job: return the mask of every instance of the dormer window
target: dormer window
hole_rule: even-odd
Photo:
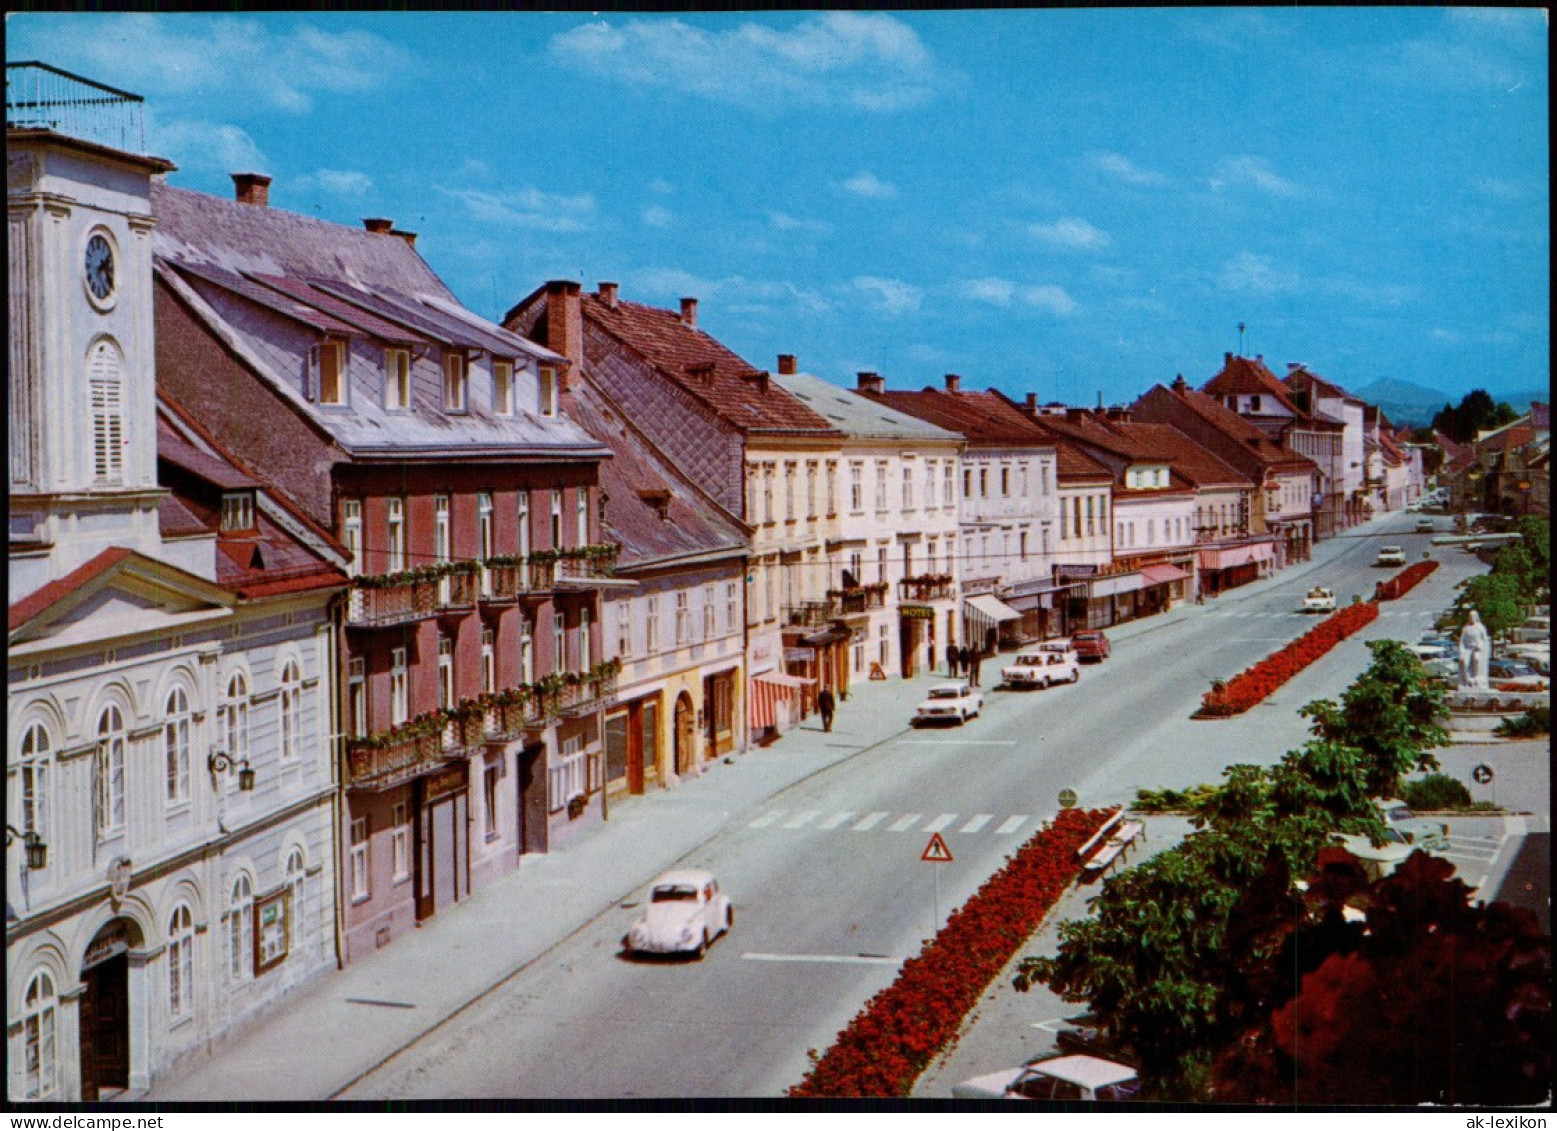
[[[492,397],[494,415],[511,416],[514,410],[514,366],[512,361],[494,359],[492,365],[493,390]]]
[[[221,501],[221,531],[226,532],[249,531],[255,529],[255,508],[254,491],[224,491]]]
[[[444,356],[444,408],[450,412],[466,412],[466,398],[468,378],[468,362],[464,353],[450,352]]]
[[[539,370],[539,412],[544,417],[556,417],[558,410],[558,389],[556,368],[542,365]]]
[[[1260,412],[1261,408],[1261,398],[1259,394],[1250,395],[1250,411],[1256,413]]]
[[[391,410],[405,410],[411,408],[411,361],[409,352],[402,349],[387,349],[385,353],[385,408]]]
[[[325,405],[340,405],[345,403],[347,350],[345,341],[330,338],[317,346],[318,366],[318,403]]]

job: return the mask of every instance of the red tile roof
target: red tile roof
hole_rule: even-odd
[[[961,390],[956,392],[928,387],[919,391],[887,390],[879,394],[863,394],[892,408],[962,435],[972,444],[1023,444],[1037,446],[1053,446],[1053,437],[1038,428],[1024,412],[993,391]]]
[[[1259,427],[1221,404],[1215,398],[1189,388],[1166,389],[1208,423],[1240,443],[1272,469],[1287,471],[1316,470],[1314,462],[1272,439]]]
[[[1302,415],[1290,398],[1290,391],[1260,359],[1250,359],[1238,356],[1230,356],[1222,370],[1203,386],[1201,391],[1212,396],[1243,395],[1257,394],[1271,396],[1295,415]]]
[[[661,374],[711,408],[722,419],[745,432],[781,432],[840,435],[830,423],[776,383],[756,380],[757,369],[705,332],[683,322],[678,312],[622,300],[613,305],[593,294],[581,294],[583,319],[620,341]]]
[[[125,547],[110,547],[65,576],[48,583],[9,607],[9,619],[8,632],[14,632],[69,594],[86,585],[135,553]]]

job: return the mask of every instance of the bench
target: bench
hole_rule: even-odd
[[[1145,839],[1144,822],[1123,820],[1123,812],[1119,811],[1091,838],[1079,848],[1077,854],[1082,863],[1083,877],[1094,878],[1101,874],[1117,859],[1121,858],[1136,841]]]

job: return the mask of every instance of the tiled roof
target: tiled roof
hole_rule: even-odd
[[[1290,391],[1261,360],[1232,356],[1225,363],[1223,369],[1202,387],[1202,392],[1215,396],[1259,394],[1271,396],[1295,415],[1301,414],[1290,398]]]
[[[1129,431],[1150,439],[1153,447],[1166,454],[1173,472],[1195,486],[1202,488],[1224,486],[1248,487],[1252,485],[1248,478],[1172,425],[1131,422],[1124,426]]]
[[[879,394],[861,394],[890,407],[961,435],[973,444],[1051,447],[1055,443],[1051,436],[1035,426],[1023,412],[994,392],[970,390],[954,392],[928,387],[919,391],[887,390]]]
[[[699,555],[722,554],[732,557],[744,554],[750,538],[742,523],[711,500],[646,438],[616,405],[586,377],[575,375],[561,398],[566,412],[588,432],[611,448],[613,458],[602,463],[598,477],[605,502],[606,537],[621,544],[618,569]]]
[[[623,300],[612,305],[593,293],[581,295],[583,319],[623,343],[663,375],[704,403],[724,421],[746,432],[837,433],[828,421],[770,380],[764,390],[754,367],[707,333],[682,321],[678,312]]]
[[[10,606],[8,612],[8,632],[14,632],[45,611],[56,602],[79,589],[133,555],[135,551],[122,547],[110,547],[63,577],[46,584]]]
[[[1338,385],[1313,373],[1304,366],[1297,366],[1288,372],[1283,381],[1289,388],[1299,388],[1310,385],[1318,389],[1319,393],[1328,397],[1345,399],[1360,404],[1366,403],[1348,392]]]
[[[916,440],[960,443],[963,438],[960,433],[939,427],[915,416],[896,410],[874,399],[844,388],[810,374],[778,374],[772,379],[830,422],[835,427],[849,436],[865,438],[880,438],[909,441]]]
[[[1238,442],[1264,464],[1274,469],[1288,471],[1314,470],[1316,466],[1312,461],[1268,437],[1260,428],[1218,402],[1215,398],[1189,388],[1176,388],[1169,390],[1159,385],[1191,409],[1204,420]]]

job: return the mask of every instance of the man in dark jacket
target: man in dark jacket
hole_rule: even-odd
[[[825,732],[831,731],[835,710],[835,699],[832,691],[824,687],[818,695],[818,707]]]
[[[954,678],[958,675],[959,669],[959,660],[960,656],[958,647],[954,644],[948,642],[945,652],[949,675]]]

